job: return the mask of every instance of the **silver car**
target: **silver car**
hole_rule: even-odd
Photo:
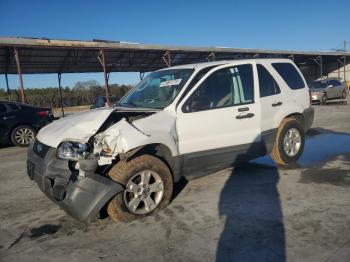
[[[333,99],[345,99],[347,95],[347,89],[345,84],[342,80],[341,78],[327,78],[329,79],[322,80],[318,80],[311,82],[310,87],[310,89],[312,101],[318,101],[323,104],[328,100]]]

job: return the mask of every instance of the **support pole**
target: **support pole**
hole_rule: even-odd
[[[11,100],[10,93],[9,85],[8,81],[8,77],[7,73],[5,73],[5,77],[7,90],[8,100],[9,102]]]
[[[62,94],[61,79],[61,73],[58,73],[58,77],[59,89],[60,101],[62,116],[63,117],[65,116],[64,113],[63,99]]]
[[[144,76],[144,72],[139,72],[140,80],[141,82],[143,80]]]
[[[106,102],[108,106],[110,106],[109,95],[108,79],[106,66],[105,61],[105,56],[104,49],[101,49],[99,54],[98,59],[103,69],[104,74],[105,86],[105,90]]]
[[[25,103],[24,88],[23,82],[22,73],[20,62],[19,53],[17,49],[18,48],[14,48],[15,57],[16,61],[18,74],[19,76],[20,86],[20,90],[22,103]]]
[[[343,62],[340,57],[340,59],[337,59],[337,60],[339,63],[343,68],[344,72],[342,73],[344,73],[343,78],[345,83],[346,81],[345,77],[346,79],[346,58],[345,56],[341,58],[343,58]],[[338,77],[340,77],[340,66],[338,69]]]
[[[213,52],[209,54],[208,57],[208,61],[215,61],[216,57],[215,58],[215,53]]]
[[[323,65],[322,56],[320,56],[320,72],[321,80],[323,77]]]
[[[163,60],[167,66],[167,67],[171,67],[171,55],[170,51],[166,51],[164,55],[162,57]]]
[[[322,56],[319,56],[314,59],[313,60],[320,68],[320,77],[322,80],[323,76],[323,65]]]
[[[344,58],[342,59],[344,59],[343,63],[344,73],[344,82],[346,85],[346,57],[344,54]]]

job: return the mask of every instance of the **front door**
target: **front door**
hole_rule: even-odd
[[[254,97],[255,89],[253,64],[238,64],[236,65],[225,65],[212,70],[192,89],[179,105],[177,112],[177,121],[176,126],[178,134],[180,155],[184,157],[185,170],[188,176],[192,177],[204,174],[227,167],[234,163],[237,159],[245,157],[247,151],[256,152],[252,147],[253,143],[260,141],[260,106],[255,101]]]

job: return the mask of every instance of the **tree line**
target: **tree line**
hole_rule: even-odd
[[[80,106],[85,105],[89,105],[93,104],[97,97],[101,95],[105,95],[104,86],[101,86],[97,81],[93,80],[88,80],[90,81],[78,82],[72,88],[66,87],[62,87],[62,91],[63,103],[64,107]],[[41,106],[50,107],[56,108],[61,106],[60,100],[59,87],[48,87],[46,88],[35,88],[25,89],[25,93],[26,103],[37,106]],[[124,85],[113,84],[109,85],[109,94],[115,97],[119,100],[125,93],[129,91],[132,87],[131,85]],[[10,101],[16,101],[20,102],[21,98],[19,89],[10,89]],[[8,100],[9,97],[6,89],[0,89],[0,100]]]

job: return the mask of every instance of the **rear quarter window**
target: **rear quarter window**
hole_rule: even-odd
[[[273,68],[275,69],[287,84],[290,88],[290,89],[295,90],[304,88],[305,86],[304,82],[302,78],[297,70],[292,64],[288,63],[272,63]]]

